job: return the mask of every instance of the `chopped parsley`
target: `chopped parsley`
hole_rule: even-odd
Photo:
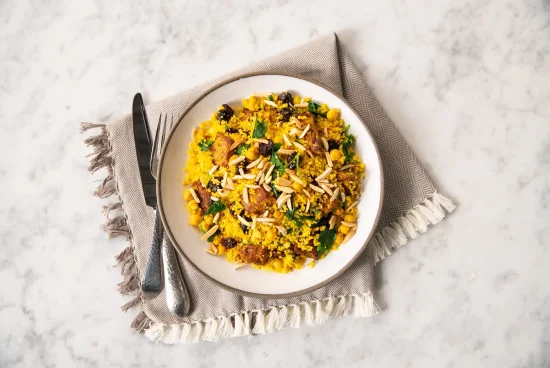
[[[220,200],[218,201],[214,201],[210,206],[205,214],[206,215],[213,214],[224,211],[226,208],[225,204]]]
[[[274,101],[272,94],[271,93],[268,97],[269,101]]]
[[[299,166],[300,156],[297,154],[295,158],[296,169],[296,173],[299,174]]]
[[[255,138],[262,138],[265,136],[267,128],[267,124],[265,122],[255,119],[255,126],[254,128],[252,137]]]
[[[250,147],[249,145],[245,143],[246,144],[242,144],[237,147],[236,152],[239,155],[243,155],[246,150]]]
[[[320,105],[317,104],[311,101],[309,102],[308,103],[308,108],[309,112],[313,113],[313,114],[321,116],[326,117],[326,113],[322,113],[318,111]]]
[[[320,256],[325,253],[328,252],[334,243],[336,238],[336,231],[333,229],[324,229],[319,235],[319,244],[317,247],[317,251],[319,256]]]
[[[345,158],[345,163],[349,163],[349,162],[353,161],[354,154],[350,149],[350,145],[352,145],[355,141],[355,137],[351,134],[347,134],[344,139],[344,140],[342,144],[342,148]]]
[[[270,160],[273,165],[275,165],[275,170],[280,174],[278,175],[283,175],[285,171],[285,166],[278,156],[275,150],[273,150],[271,154]]]
[[[275,196],[276,197],[280,196],[279,195],[279,193],[275,186],[274,182],[270,182],[272,183],[270,185],[272,189]]]
[[[208,140],[202,139],[198,144],[199,148],[200,146],[201,151],[208,151],[208,149],[212,146],[214,142],[210,140]]]

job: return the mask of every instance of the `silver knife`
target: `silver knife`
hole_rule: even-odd
[[[137,93],[134,98],[132,111],[134,138],[141,181],[145,202],[149,206],[156,209],[157,200],[156,195],[156,181],[151,172],[150,160],[152,151],[151,144],[151,136],[149,130],[149,126],[141,93]],[[145,272],[143,275],[141,288],[145,296],[149,297],[158,294],[161,290],[161,248],[163,233],[162,224],[159,213],[155,210],[155,218],[154,229],[148,261]]]

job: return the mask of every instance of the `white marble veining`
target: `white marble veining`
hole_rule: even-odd
[[[264,1],[246,5],[239,1],[164,1],[162,6],[133,1],[56,1],[2,0],[0,4],[0,116],[2,122],[0,172],[0,367],[239,367],[250,366],[275,367],[550,367],[550,36],[550,5],[548,1],[394,0],[312,2]],[[90,195],[103,173],[91,178],[87,172],[86,149],[78,132],[78,122],[92,119],[104,122],[129,111],[134,92],[143,91],[150,102],[335,30],[384,107],[443,192],[460,206],[455,214],[383,262],[377,269],[377,299],[384,308],[382,315],[366,320],[345,319],[299,330],[289,329],[250,341],[245,338],[185,346],[154,345],[128,328],[135,313],[122,314],[118,308],[124,301],[115,288],[120,278],[112,257],[125,246],[123,240],[108,241],[100,229],[102,201]]]

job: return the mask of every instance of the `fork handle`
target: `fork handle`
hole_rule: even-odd
[[[184,317],[189,313],[190,307],[190,297],[181,272],[174,247],[166,234],[163,239],[162,248],[165,284],[166,300],[169,311],[173,314],[179,317]]]
[[[151,242],[151,246],[145,272],[143,275],[141,289],[146,296],[153,296],[161,292],[161,247],[163,235],[163,228],[160,216],[159,211],[155,210],[155,219],[153,235]]]

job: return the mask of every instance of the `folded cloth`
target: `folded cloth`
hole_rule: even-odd
[[[118,197],[119,201],[105,207],[108,219],[104,227],[110,237],[126,236],[131,244],[117,256],[125,279],[118,287],[123,294],[138,294],[135,298],[123,306],[123,311],[141,303],[142,310],[132,323],[132,327],[154,341],[169,343],[193,342],[256,334],[265,334],[288,326],[295,327],[322,323],[330,318],[351,315],[358,317],[368,317],[380,312],[373,298],[374,264],[427,229],[429,224],[436,224],[455,208],[451,201],[439,194],[424,170],[370,91],[334,33],[223,77],[147,106],[147,114],[155,124],[161,112],[178,115],[202,93],[217,83],[251,72],[288,73],[315,80],[339,92],[362,117],[372,134],[380,151],[384,173],[385,193],[379,225],[366,250],[346,272],[330,283],[310,293],[286,299],[264,300],[236,295],[223,289],[207,280],[180,256],[179,261],[193,303],[190,315],[185,318],[177,318],[168,312],[164,291],[152,299],[144,299],[139,292],[139,280],[146,266],[154,220],[153,212],[144,202],[134,144],[131,114],[105,125],[82,123],[82,131],[99,127],[102,133],[87,138],[85,142],[95,148],[90,165],[91,172],[106,168],[108,175],[94,194],[100,197]],[[111,211],[119,211],[119,216],[108,216]]]

